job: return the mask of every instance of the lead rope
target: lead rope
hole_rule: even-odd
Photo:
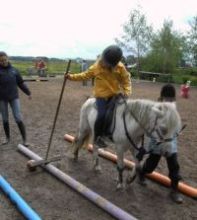
[[[180,130],[181,131],[177,132],[173,138],[168,138],[164,139],[160,133],[159,130],[156,130],[157,134],[161,140],[161,141],[156,143],[157,146],[163,143],[167,142],[171,142],[174,138],[178,137],[185,128],[186,128],[187,124],[184,124]]]
[[[126,136],[128,139],[130,143],[138,152],[136,156],[136,158],[140,161],[142,160],[144,155],[147,154],[151,153],[153,151],[151,150],[147,151],[144,147],[144,136],[143,134],[141,141],[142,139],[142,143],[140,147],[138,148],[136,144],[131,138],[128,132],[128,130],[126,124],[126,118],[125,120],[126,114],[127,104],[125,101],[125,105],[126,107],[123,113],[123,119],[125,132]],[[152,135],[151,135],[154,129],[154,128],[156,125],[158,118],[157,116],[155,119],[155,120],[153,128],[150,133],[149,131],[148,133],[148,130],[143,127],[145,126],[142,126],[142,125],[136,117],[132,111],[131,110],[131,115],[144,131],[149,138],[152,138]]]

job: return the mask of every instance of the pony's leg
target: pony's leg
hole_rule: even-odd
[[[134,159],[134,164],[131,171],[132,172],[128,172],[127,181],[126,179],[127,184],[131,184],[135,179],[137,175],[137,168],[139,165],[139,161],[136,159]]]
[[[94,163],[93,161],[94,165],[94,170],[97,171],[101,172],[101,167],[99,163],[99,159],[98,148],[96,145],[93,145],[93,159]]]
[[[124,163],[123,159],[124,155],[124,152],[120,149],[122,149],[121,145],[118,150],[117,148],[117,162],[118,178],[117,189],[123,189],[124,187],[123,183],[123,179]]]
[[[137,175],[136,169],[136,165],[138,162],[138,160],[134,157],[136,156],[133,156],[132,160],[133,159],[134,160],[134,164],[131,171],[129,169],[128,174],[126,181],[127,184],[131,184],[135,179]],[[129,148],[129,150],[131,153],[131,155],[136,155],[135,154],[135,149],[133,148]]]
[[[77,137],[76,136],[74,143],[73,142],[74,147],[74,151],[73,152],[74,156],[74,160],[77,161],[78,161],[78,155],[80,146],[82,143],[81,144],[82,141]]]
[[[74,145],[74,150],[73,152],[74,156],[74,160],[77,161],[78,161],[78,156],[80,148],[82,147],[87,136],[87,134],[83,133],[85,134],[79,133],[79,135],[75,138]]]

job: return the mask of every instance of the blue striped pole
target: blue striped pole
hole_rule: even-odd
[[[11,186],[0,174],[0,187],[4,192],[17,207],[24,216],[29,220],[41,220],[41,219],[38,215],[21,197]]]

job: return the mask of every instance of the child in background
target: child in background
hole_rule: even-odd
[[[187,80],[189,81],[185,81],[184,84],[181,85],[181,90],[180,94],[182,98],[187,98],[185,99],[189,98],[189,94],[190,86],[191,81]]]

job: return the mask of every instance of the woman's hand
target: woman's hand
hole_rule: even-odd
[[[71,79],[70,74],[66,73],[64,73],[64,75],[65,79],[69,79],[70,80]]]

